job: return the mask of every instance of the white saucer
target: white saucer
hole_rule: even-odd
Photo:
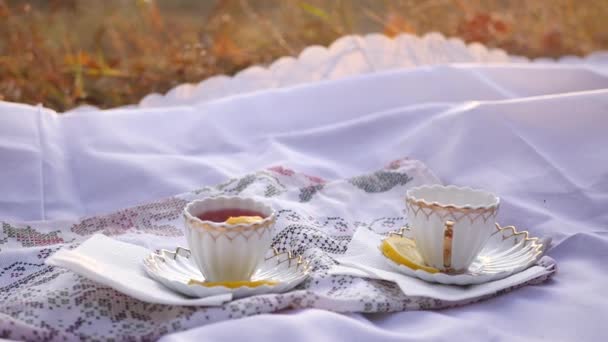
[[[223,286],[215,286],[209,287],[193,284],[189,284],[190,280],[204,282],[204,278],[195,263],[190,257],[192,253],[187,249],[179,247],[174,251],[162,250],[157,253],[152,253],[143,260],[144,269],[149,276],[171,289],[191,297],[204,297],[231,292],[235,298],[270,293],[278,293],[290,290],[307,278],[310,272],[309,262],[300,256],[287,252],[280,253],[275,249],[269,250],[264,262],[253,275],[251,281],[267,280],[278,282],[274,285],[262,285],[254,287],[243,286],[236,288],[230,288]]]
[[[414,270],[404,265],[398,264],[381,254],[389,265],[398,272],[430,282],[452,285],[466,285],[479,284],[504,278],[524,270],[531,266],[543,255],[544,246],[537,237],[530,237],[527,231],[518,232],[514,226],[501,227],[496,223],[497,231],[490,237],[482,251],[466,272],[455,274],[441,273],[430,273],[420,269]],[[409,229],[402,229],[398,232],[391,233],[408,237]]]

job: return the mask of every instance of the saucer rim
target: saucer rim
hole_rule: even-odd
[[[440,270],[434,274],[421,269],[414,269],[402,264],[397,263],[380,252],[383,259],[393,268],[405,275],[409,276],[413,276],[424,281],[449,285],[473,285],[485,283],[491,281],[502,279],[525,270],[534,265],[543,255],[545,251],[545,245],[541,239],[537,237],[531,237],[529,232],[525,230],[518,231],[516,227],[512,225],[502,227],[495,221],[496,231],[492,235],[508,230],[511,231],[511,235],[502,239],[507,239],[514,236],[523,235],[523,241],[530,241],[534,246],[530,252],[534,254],[532,258],[528,263],[501,272],[493,273],[478,273],[466,271],[462,273],[447,273]],[[399,235],[403,237],[405,230],[409,230],[409,227],[402,227],[398,230],[389,232],[387,237],[382,239],[381,243],[391,235]]]
[[[312,270],[311,261],[299,254],[296,254],[291,251],[285,251],[281,252],[275,247],[269,248],[268,252],[272,251],[272,255],[264,258],[264,262],[277,258],[283,255],[287,255],[287,259],[281,262],[277,263],[277,265],[297,259],[297,263],[296,270],[300,269],[301,274],[289,281],[279,281],[275,284],[271,285],[266,284],[252,287],[245,285],[232,288],[220,285],[211,287],[205,287],[201,285],[193,284],[189,284],[176,279],[169,278],[151,270],[149,264],[154,261],[149,260],[157,258],[163,262],[167,255],[173,255],[173,260],[177,260],[177,256],[190,261],[191,251],[187,248],[178,246],[174,251],[166,249],[161,249],[153,251],[144,257],[142,261],[143,267],[147,275],[154,280],[176,292],[184,293],[174,288],[165,285],[165,282],[179,284],[179,286],[186,286],[194,289],[199,288],[208,289],[211,295],[222,293],[234,293],[240,290],[245,290],[271,292],[277,288],[284,287],[288,290],[296,286],[310,276]],[[185,251],[190,254],[188,256],[180,255],[180,251]],[[261,278],[264,279],[273,279],[271,278]],[[258,267],[256,271],[262,267]]]

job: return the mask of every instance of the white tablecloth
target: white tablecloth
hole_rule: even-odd
[[[548,254],[557,260],[560,269],[552,281],[541,286],[530,286],[501,297],[465,307],[435,312],[407,312],[382,315],[342,315],[320,310],[291,311],[224,322],[166,336],[167,341],[208,339],[259,340],[281,339],[300,340],[408,340],[412,339],[458,340],[605,340],[608,334],[604,321],[608,314],[608,273],[608,150],[608,78],[592,66],[504,64],[495,66],[477,65],[434,66],[386,72],[226,98],[196,105],[75,113],[59,117],[47,109],[0,102],[0,219],[22,221],[67,219],[109,211],[218,182],[257,169],[279,164],[328,178],[345,177],[375,169],[398,157],[409,156],[426,162],[444,182],[486,188],[502,195],[500,222],[529,229],[536,235],[551,235],[555,244]]]

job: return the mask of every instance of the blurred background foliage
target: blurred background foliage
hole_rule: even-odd
[[[608,0],[512,0],[336,0],[332,1],[262,0],[80,0],[0,1],[0,99],[33,104],[41,103],[60,112],[82,104],[90,104],[106,108],[136,103],[149,92],[165,92],[175,85],[186,82],[198,82],[215,74],[232,74],[252,64],[267,64],[281,56],[296,55],[305,47],[314,44],[327,45],[344,34],[379,32],[392,36],[405,32],[421,35],[433,31],[505,49],[508,53],[534,57],[540,56],[555,57],[568,54],[583,55],[602,49],[608,49]]]

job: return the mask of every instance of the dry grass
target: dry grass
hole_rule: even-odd
[[[327,45],[343,34],[381,32],[391,35],[406,32],[421,34],[434,31],[504,49],[511,53],[534,57],[538,56],[583,55],[596,50],[608,48],[608,0],[500,1],[433,0],[425,1],[388,0],[316,1],[245,0],[203,1],[190,0],[140,1],[129,0],[97,1],[92,0],[18,1],[0,0],[0,99],[43,105],[62,111],[86,102],[105,108],[134,103],[150,92],[163,92],[182,82],[197,82],[214,74],[232,74],[252,64],[265,64],[283,55],[296,55],[305,47],[312,44]]]

